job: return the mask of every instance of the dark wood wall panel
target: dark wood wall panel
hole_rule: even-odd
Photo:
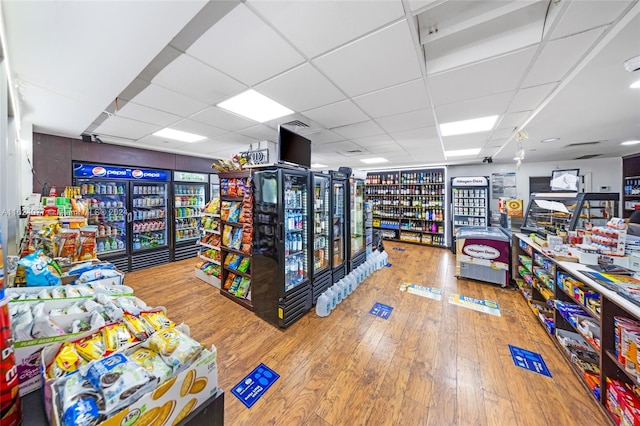
[[[72,139],[61,137],[42,134],[34,133],[33,138],[33,159],[32,159],[34,175],[33,182],[33,191],[36,193],[42,193],[42,185],[53,186],[57,188],[63,188],[71,184],[72,169],[71,158],[71,151]]]
[[[42,192],[41,184],[62,188],[72,184],[72,161],[78,161],[92,163],[175,170],[209,173],[213,172],[211,165],[213,160],[209,159],[109,144],[84,143],[79,139],[75,139],[38,133],[33,134],[33,160],[35,175],[33,186],[34,192]]]

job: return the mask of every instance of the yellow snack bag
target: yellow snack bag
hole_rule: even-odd
[[[174,327],[175,323],[168,318],[161,310],[157,312],[143,312],[139,315],[144,321],[156,331],[161,329]]]
[[[116,323],[103,327],[102,332],[106,350],[110,352],[116,351],[127,345],[135,340],[135,338],[129,331],[125,325],[121,323]]]
[[[88,361],[97,360],[103,358],[105,354],[106,350],[101,332],[97,332],[92,335],[75,342],[75,349],[82,357]]]
[[[51,363],[47,367],[46,373],[48,378],[58,378],[64,376],[69,373],[76,371],[80,365],[87,363],[77,352],[73,343],[65,342],[61,347]]]
[[[189,365],[192,360],[202,351],[202,346],[196,341],[175,329],[176,328],[168,328],[159,331],[148,340],[149,348],[159,353],[166,364],[177,370],[185,366]]]

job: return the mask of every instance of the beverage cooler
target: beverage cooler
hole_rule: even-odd
[[[471,177],[455,177],[451,179],[451,219],[452,223],[451,230],[451,249],[454,254],[456,251],[456,233],[460,227],[474,226],[475,227],[489,227],[489,178],[484,176]]]
[[[121,270],[127,272],[170,262],[171,257],[170,242],[168,236],[168,182],[171,174],[165,170],[144,169],[80,163],[73,163],[73,171],[74,185],[81,187],[81,197],[89,202],[88,224],[98,226],[97,253],[99,258],[112,262]]]
[[[311,266],[311,252],[310,193],[310,173],[304,170],[283,168],[270,168],[268,169],[255,169],[253,174],[254,202],[254,227],[252,273],[252,301],[254,312],[260,317],[280,327],[288,327],[312,308],[312,299],[310,279],[312,271]]]
[[[196,257],[199,247],[195,244],[200,235],[198,228],[198,224],[205,205],[208,200],[209,186],[209,175],[200,173],[173,171],[173,192],[174,250],[174,260],[181,260]]]
[[[365,218],[364,207],[364,180],[355,178],[349,178],[349,199],[350,213],[348,217],[348,224],[347,228],[350,232],[350,236],[347,240],[348,244],[348,248],[347,252],[348,258],[347,266],[349,272],[355,269],[366,260],[365,232],[364,223]]]
[[[332,284],[332,278],[330,256],[330,187],[331,179],[328,174],[314,173],[311,176],[312,180],[313,202],[313,262],[312,285],[312,295],[314,304],[319,296]]]
[[[331,221],[330,234],[332,270],[332,279],[335,284],[346,275],[347,262],[346,253],[347,248],[346,235],[347,202],[346,204],[348,179],[347,174],[336,171],[331,171],[331,193],[330,202]]]

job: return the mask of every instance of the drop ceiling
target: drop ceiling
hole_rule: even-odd
[[[490,155],[497,162],[512,162],[515,154],[523,147],[526,161],[567,160],[587,155],[622,156],[639,150],[619,143],[640,137],[640,90],[628,88],[640,75],[623,70],[623,61],[640,53],[640,3],[636,0],[469,1],[465,0],[427,1],[385,0],[365,1],[249,1],[244,2],[168,1],[79,2],[75,1],[10,1],[1,3],[10,66],[20,97],[24,121],[32,123],[35,131],[77,138],[84,132],[98,134],[103,142],[213,158],[226,157],[260,140],[277,140],[277,125],[297,119],[309,127],[292,127],[312,141],[312,161],[334,167],[368,168],[360,159],[382,156],[390,161],[383,166],[478,163]],[[220,109],[216,104],[251,88],[294,110],[295,114],[261,124]],[[500,116],[492,130],[468,135],[441,137],[438,124],[492,115]],[[189,144],[152,136],[165,126],[206,136],[206,140]],[[478,155],[447,158],[445,151],[480,147]],[[542,143],[546,138],[560,138],[554,143]],[[571,145],[596,141],[600,143],[578,146]]]

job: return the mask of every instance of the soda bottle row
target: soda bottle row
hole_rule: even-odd
[[[198,185],[185,185],[179,184],[181,185],[175,185],[175,194],[178,195],[189,195],[193,194],[196,195],[204,196],[204,186]]]
[[[133,194],[136,195],[140,194],[141,195],[165,195],[165,185],[133,185]]]
[[[285,255],[292,253],[298,252],[303,250],[303,245],[304,241],[301,233],[287,233],[285,237]]]
[[[152,231],[163,230],[165,229],[165,222],[161,220],[151,220],[153,221],[133,222],[133,233],[140,233]]]
[[[140,220],[157,219],[165,217],[165,209],[152,209],[148,210],[133,210],[133,220]]]
[[[200,207],[204,207],[204,200],[203,196],[176,196],[174,199],[175,203],[175,207],[191,207],[195,206]]]
[[[366,185],[395,185],[399,183],[398,173],[390,173],[388,174],[368,174],[366,180]]]
[[[438,222],[426,221],[410,221],[403,221],[401,225],[401,229],[406,230],[424,232],[437,233],[442,234],[444,231],[444,226]]]
[[[109,237],[111,238],[100,239],[97,243],[97,250],[98,254],[118,250],[125,250],[125,244],[123,240],[117,238]]]
[[[373,213],[374,216],[389,218],[397,218],[399,215],[399,209],[396,207],[383,207],[381,208],[374,208]]]
[[[285,257],[285,292],[291,289],[303,281],[305,277],[305,257],[303,253]]]
[[[81,195],[93,194],[110,195],[124,195],[124,185],[119,185],[115,183],[86,183],[81,185]]]
[[[441,197],[433,196],[423,196],[421,197],[416,197],[404,198],[394,202],[393,205],[399,205],[405,207],[441,207],[445,201]]]
[[[124,229],[117,226],[112,226],[107,222],[102,222],[98,227],[98,232],[96,236],[99,237],[114,237],[119,235],[123,235],[125,233]]]
[[[144,197],[140,198],[133,198],[132,203],[134,207],[155,207],[164,206],[164,198],[154,197]]]
[[[285,190],[284,199],[284,203],[286,208],[302,209],[303,205],[304,196],[303,191],[297,188]]]
[[[181,207],[175,209],[175,213],[177,218],[186,218],[200,216],[202,212],[202,209],[197,207]]]
[[[103,210],[99,210],[99,214],[91,214],[88,219],[88,223],[91,225],[98,225],[102,222],[123,222],[125,219],[125,213],[123,209],[105,209]]]
[[[401,195],[444,195],[444,186],[442,185],[424,184],[426,185],[417,185],[401,186],[399,191]]]
[[[400,184],[422,184],[439,183],[443,183],[444,179],[442,171],[428,171],[426,172],[419,172],[401,173]]]
[[[444,211],[440,209],[413,209],[409,210],[404,210],[401,217],[407,218],[411,218],[427,220],[432,221],[444,221]]]
[[[135,235],[133,239],[133,249],[135,250],[160,246],[165,244],[165,238],[163,232],[153,232],[146,235]]]
[[[304,229],[304,217],[302,211],[291,210],[286,212],[286,224],[288,230],[300,229]]]
[[[185,219],[176,219],[175,228],[178,229],[193,228],[197,228],[198,222],[197,218],[189,218]]]
[[[192,239],[198,237],[199,235],[198,231],[195,229],[180,229],[176,230],[176,240],[179,241],[183,240]]]

